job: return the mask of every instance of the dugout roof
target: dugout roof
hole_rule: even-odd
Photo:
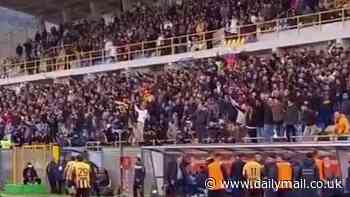
[[[350,146],[349,142],[345,141],[346,142],[322,142],[300,143],[285,143],[263,144],[226,144],[194,145],[179,145],[157,146],[148,146],[141,148],[144,150],[159,152],[165,154],[179,154],[186,153],[207,154],[211,152],[220,150],[220,152],[225,153],[257,153],[261,152],[282,153],[288,153],[286,152],[295,153],[303,153],[310,152],[316,150],[325,153],[334,153],[338,150],[350,150]]]

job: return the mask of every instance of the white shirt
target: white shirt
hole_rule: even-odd
[[[164,21],[163,28],[165,29],[169,29],[173,28],[173,25],[171,21],[166,21],[165,23]]]
[[[238,23],[237,19],[233,18],[232,18],[230,22],[230,33],[232,33],[236,34],[237,32],[237,21]]]
[[[105,51],[107,52],[108,56],[115,56],[116,54],[116,48],[114,46],[112,41],[108,40],[105,44]]]
[[[161,46],[164,40],[164,36],[162,35],[160,35],[157,40],[157,46]]]
[[[138,115],[137,121],[143,123],[144,123],[148,117],[148,112],[145,108],[144,110],[139,109],[135,104],[135,110],[137,111]]]

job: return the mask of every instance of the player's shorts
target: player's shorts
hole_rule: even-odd
[[[75,183],[71,181],[67,181],[66,184],[66,188],[68,192],[68,194],[76,194],[76,189],[74,184]]]
[[[77,192],[75,187],[73,186],[72,186],[68,187],[67,191],[68,189],[68,194],[73,195],[77,193],[75,192]]]

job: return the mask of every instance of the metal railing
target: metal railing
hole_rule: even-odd
[[[1,65],[0,68],[0,77],[5,78],[31,74],[42,73],[60,70],[65,70],[74,68],[91,66],[106,63],[125,61],[146,57],[170,55],[213,48],[222,44],[228,39],[237,39],[244,38],[245,42],[253,42],[259,40],[260,35],[266,33],[278,32],[288,30],[295,29],[299,30],[306,27],[325,24],[335,22],[343,22],[350,19],[350,7],[345,8],[335,9],[316,13],[276,19],[269,21],[237,27],[237,34],[226,34],[222,29],[167,38],[161,40],[151,41],[147,41],[115,47],[116,54],[111,57],[111,52],[103,49],[85,52],[79,52],[77,51],[67,55],[45,58],[29,61],[17,61]],[[73,51],[73,45],[64,45],[65,51]],[[52,50],[61,50],[61,48],[55,48]]]
[[[301,143],[315,143],[315,144],[327,142],[340,143],[349,143],[350,139],[350,135],[321,134],[323,135],[299,136],[292,136],[289,138],[293,141],[288,141],[287,136],[276,136],[272,137],[269,141],[262,137],[243,137],[238,140],[235,136],[215,138],[208,138],[204,139],[204,143],[196,142],[195,139],[183,139],[185,140],[167,139],[163,140],[157,139],[146,140],[141,144],[145,146],[166,145],[174,145],[197,144],[247,144],[282,143],[290,144]],[[95,148],[100,149],[103,147],[120,147],[120,145],[129,146],[134,146],[125,140],[121,141],[112,142],[108,143],[104,143],[97,141],[90,141],[86,143],[86,148]]]

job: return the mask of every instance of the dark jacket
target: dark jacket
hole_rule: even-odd
[[[246,123],[247,127],[257,127],[257,112],[254,108],[251,112],[247,113],[246,119]]]
[[[134,184],[135,184],[143,185],[144,183],[145,175],[146,171],[145,173],[145,168],[142,162],[141,161],[137,161],[134,168],[135,169],[134,180]]]
[[[236,109],[232,106],[232,104],[222,99],[223,100],[220,100],[219,104],[219,108],[221,116],[227,117],[228,120],[232,122],[236,121],[238,113]]]
[[[23,179],[25,180],[32,181],[38,178],[38,176],[36,170],[35,171],[34,167],[26,167],[23,171]]]
[[[349,116],[350,114],[350,100],[347,100],[343,101],[341,108],[342,113],[343,113]]]
[[[237,180],[243,180],[245,179],[243,175],[243,168],[245,164],[246,163],[241,160],[237,160],[232,164],[231,169],[231,173],[230,177],[234,177]]]
[[[209,118],[209,114],[207,110],[197,110],[194,115],[193,121],[194,125],[195,128],[201,130],[199,129],[205,128],[208,124]]]
[[[264,125],[264,109],[263,105],[259,105],[261,106],[257,106],[255,107],[256,115],[256,126],[259,127],[263,127]]]
[[[30,57],[29,56],[31,55],[32,51],[32,43],[31,42],[28,42],[24,43],[24,45],[26,56]]]
[[[299,116],[298,107],[294,104],[289,106],[288,106],[286,110],[285,119],[285,123],[288,125],[293,125],[297,124],[299,119],[298,116]]]
[[[282,103],[280,102],[276,103],[273,103],[273,106],[272,104],[271,109],[273,117],[273,121],[275,122],[279,122],[283,121],[284,111],[284,107]]]
[[[277,166],[275,162],[269,162],[271,163],[267,163],[264,165],[264,169],[263,174],[268,180],[277,180],[278,178],[278,170]]]
[[[330,125],[332,122],[334,110],[333,109],[333,103],[330,101],[325,101],[320,105],[319,112],[318,121],[327,125]]]
[[[165,175],[166,177],[166,181],[168,185],[173,185],[177,181],[177,177],[178,169],[177,161],[175,159],[167,163],[166,167],[166,171]]]
[[[23,49],[22,45],[18,45],[16,49],[16,53],[18,56],[22,56],[23,54]]]
[[[57,179],[59,175],[58,166],[54,161],[51,161],[48,165],[46,170],[49,181],[51,179]]]
[[[308,126],[310,126],[316,124],[316,118],[317,120],[316,113],[310,109],[306,109],[303,113],[303,122]]]
[[[296,181],[301,179],[301,172],[302,166],[300,162],[296,160],[292,160],[291,163],[293,170],[293,180],[295,180]]]
[[[273,124],[273,116],[271,106],[269,106],[269,105],[265,103],[264,106],[264,124],[271,124],[269,125]]]

